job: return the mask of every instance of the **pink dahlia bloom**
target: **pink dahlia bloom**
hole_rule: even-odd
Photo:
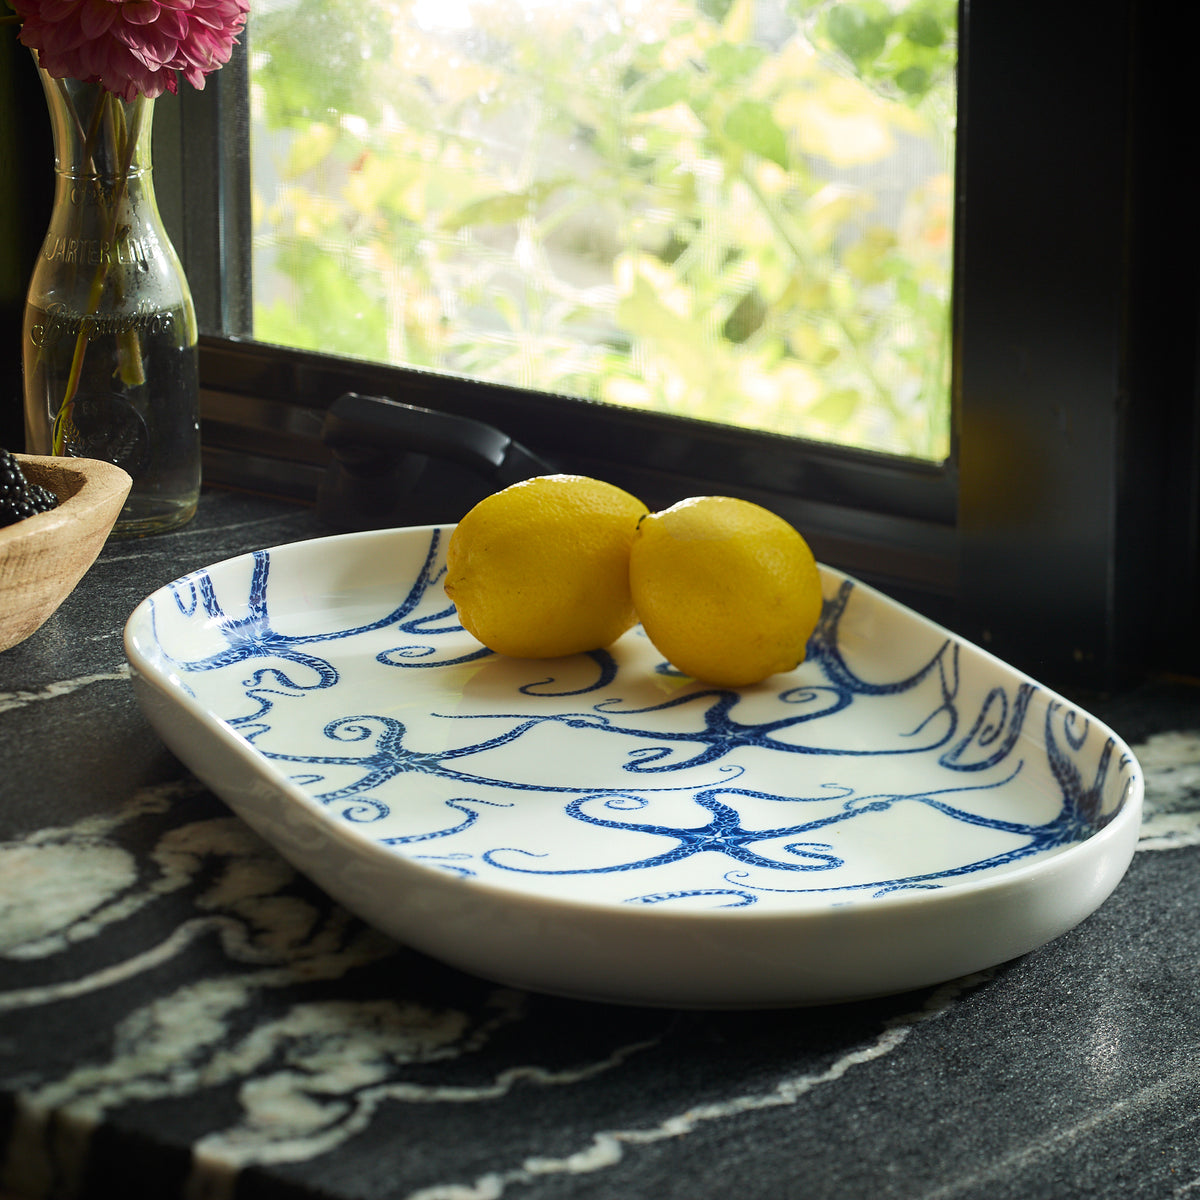
[[[205,76],[228,62],[239,33],[243,30],[250,0],[8,0],[22,19],[20,42],[37,51],[39,64],[54,78],[72,78],[99,85],[127,101],[139,94],[155,98],[165,91],[176,93],[178,71],[197,89],[204,88]]]

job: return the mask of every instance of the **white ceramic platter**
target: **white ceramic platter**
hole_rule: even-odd
[[[751,688],[717,691],[673,673],[636,629],[606,652],[538,662],[493,656],[460,629],[440,584],[448,529],[418,528],[345,535],[259,551],[191,574],[150,595],[129,618],[125,644],[141,706],[166,743],[206,783],[296,866],[364,920],[429,955],[492,980],[563,995],[628,1003],[724,1007],[823,1003],[915,988],[1000,963],[1042,945],[1080,922],[1108,896],[1126,870],[1137,839],[1144,780],[1133,754],[1101,723],[996,659],[850,578],[824,568],[825,611],[802,667]]]

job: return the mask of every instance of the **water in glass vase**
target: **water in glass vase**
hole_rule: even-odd
[[[80,456],[108,460],[124,468],[134,479],[129,498],[113,529],[115,536],[143,535],[175,528],[196,512],[200,477],[197,324],[187,280],[158,211],[153,184],[150,136],[154,99],[138,94],[128,101],[94,83],[53,78],[39,68],[51,118],[55,145],[55,195],[43,244],[31,275],[26,303],[23,348],[26,448],[30,453]]]
[[[26,441],[41,452],[101,459],[117,464],[130,474],[135,482],[113,534],[120,536],[137,536],[175,527],[190,518],[195,511],[199,486],[198,361],[190,306],[186,302],[166,310],[82,316],[65,311],[64,306],[26,307],[24,336],[26,396],[38,400],[26,405]]]

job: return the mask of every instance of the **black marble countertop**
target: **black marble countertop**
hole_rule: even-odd
[[[1117,892],[1081,926],[1023,959],[926,991],[826,1008],[720,1013],[606,1006],[521,993],[469,977],[404,948],[363,926],[293,871],[170,755],[141,716],[131,689],[120,636],[127,616],[146,594],[184,573],[234,554],[326,533],[303,508],[229,493],[208,493],[193,524],[153,540],[110,543],[71,598],[39,633],[0,656],[0,1196],[405,1200],[480,1200],[937,1198],[1200,1197],[1200,687],[1162,680],[1110,699],[1080,701],[1132,744],[1148,775],[1147,811],[1138,853]]]

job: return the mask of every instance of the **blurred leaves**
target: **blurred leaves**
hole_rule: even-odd
[[[724,132],[729,139],[744,149],[767,159],[785,169],[788,165],[788,153],[785,135],[775,120],[771,107],[765,102],[753,100],[742,100],[735,103],[724,119]]]
[[[386,7],[346,0],[302,0],[282,6],[268,5],[257,11],[246,35],[251,51],[259,50],[254,83],[261,85],[265,120],[271,128],[283,128],[298,120],[324,119],[330,113],[353,113],[373,121],[380,116],[382,97],[378,77],[392,55],[392,35]]]
[[[272,0],[256,17],[251,42],[256,202],[256,334],[269,340],[882,450],[938,458],[948,450],[952,165],[957,8],[953,0],[693,0],[695,6],[553,5],[484,0],[457,9],[443,0]]]
[[[916,0],[899,6],[882,0],[827,0],[815,4],[808,0],[792,0],[791,9],[805,23],[816,46],[839,55],[862,81],[889,96],[916,102],[937,88],[946,86],[956,70],[957,24],[957,0]]]

